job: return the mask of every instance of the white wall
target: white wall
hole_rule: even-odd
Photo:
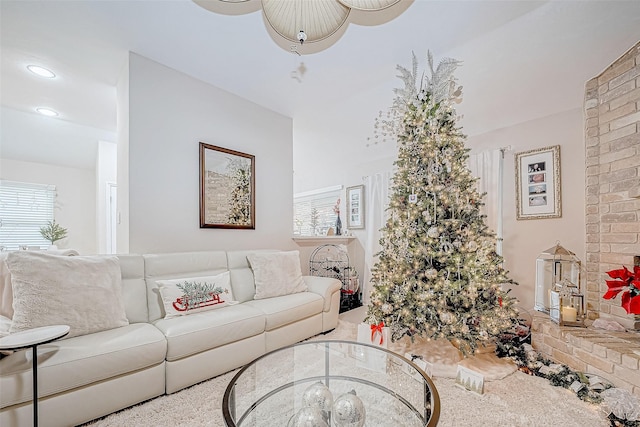
[[[28,162],[6,159],[0,159],[0,178],[14,181],[56,185],[57,196],[54,216],[57,223],[68,229],[68,237],[55,243],[60,248],[69,248],[77,250],[82,254],[95,254],[97,249],[96,238],[96,213],[95,203],[96,197],[95,184],[96,180],[94,170],[55,166],[40,163]]]
[[[503,250],[506,268],[510,271],[510,276],[520,284],[511,291],[520,301],[522,307],[529,310],[534,306],[535,260],[542,251],[554,245],[557,240],[583,260],[585,251],[584,233],[585,225],[583,120],[581,108],[561,113],[468,138],[466,145],[476,151],[512,146],[513,150],[505,154],[504,187],[504,239]],[[295,191],[305,191],[324,186],[341,184],[346,187],[362,183],[362,177],[378,172],[392,170],[396,154],[395,148],[389,143],[366,147],[363,142],[353,142],[361,147],[358,153],[352,152],[347,156],[335,156],[330,149],[338,137],[335,126],[326,123],[322,126],[315,125],[325,120],[321,117],[316,121],[295,121]],[[514,153],[543,147],[561,144],[562,218],[554,219],[515,221],[515,176]],[[358,241],[349,244],[349,252],[356,265],[361,265],[362,248],[366,246],[366,232],[359,230],[354,230]],[[322,141],[332,141],[330,147]],[[365,140],[367,135],[362,135],[361,141]]]
[[[116,253],[129,253],[129,247],[129,164],[129,58],[128,56],[119,76],[116,89],[117,95],[117,181],[118,188],[117,195],[117,203],[118,215],[116,235]]]
[[[523,308],[529,310],[533,310],[535,291],[535,261],[541,252],[555,245],[558,240],[562,246],[574,252],[581,260],[585,261],[585,174],[584,169],[583,118],[581,109],[576,109],[469,138],[467,145],[479,151],[485,149],[505,147],[511,145],[513,150],[505,153],[504,188],[504,208],[503,215],[504,239],[503,250],[506,268],[510,271],[510,277],[519,282],[519,286],[514,287],[512,294],[519,299]],[[515,153],[560,144],[562,218],[530,220],[516,220],[515,187]]]
[[[362,184],[362,177],[378,172],[382,169],[390,170],[396,157],[397,150],[394,142],[374,144],[374,120],[381,106],[390,105],[392,101],[392,86],[387,89],[388,96],[381,96],[380,92],[385,93],[385,86],[380,84],[350,98],[341,99],[335,108],[294,117],[294,194],[334,185],[352,186]],[[392,72],[389,77],[395,83]]]
[[[128,166],[129,252],[136,253],[222,249],[270,248],[289,249],[295,247],[292,240],[292,177],[293,169],[292,146],[292,120],[225,91],[135,54],[129,56],[129,155]],[[256,185],[256,230],[199,229],[199,141],[255,155]],[[119,157],[119,186],[122,165]]]
[[[294,193],[314,190],[337,185],[343,185],[342,204],[341,208],[343,228],[347,225],[345,214],[346,187],[364,184],[364,178],[379,172],[391,171],[396,157],[397,150],[394,143],[374,144],[366,139],[373,134],[373,119],[368,121],[367,114],[357,109],[356,105],[360,100],[370,111],[370,117],[376,117],[375,106],[379,103],[372,90],[362,94],[359,99],[346,99],[336,110],[323,111],[313,115],[294,119]],[[366,245],[367,228],[350,231],[357,238],[348,243],[347,247],[351,265],[356,268],[362,281],[364,274],[364,249]],[[308,261],[315,247],[323,243],[319,243],[315,246],[308,244],[299,244],[303,271],[308,271]],[[361,117],[355,118],[351,110]],[[365,227],[372,227],[369,222]],[[334,243],[328,240],[324,243]]]
[[[116,184],[117,180],[117,144],[111,142],[99,141],[96,159],[96,199],[97,245],[99,253],[108,253],[108,245],[107,240],[109,215],[108,210],[110,205],[108,200],[109,194],[109,184]]]

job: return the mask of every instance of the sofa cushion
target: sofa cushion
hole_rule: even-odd
[[[238,250],[240,251],[231,251],[227,252],[227,259],[228,267],[231,277],[231,285],[233,289],[235,298],[241,303],[253,300],[255,293],[255,281],[252,269],[247,258],[249,254],[257,252],[275,252],[274,250],[266,251],[267,250],[255,251]]]
[[[229,272],[225,272],[214,276],[197,277],[180,279],[162,280],[157,281],[161,297],[164,305],[165,319],[221,308],[238,303],[234,300],[230,285],[230,279]]]
[[[263,333],[265,328],[265,314],[259,310],[244,304],[238,304],[219,310],[215,310],[197,313],[191,315],[159,320],[153,324],[166,336],[168,345],[166,359],[172,361],[179,359]]]
[[[141,255],[127,254],[117,255],[119,260],[122,280],[122,290],[125,303],[125,309],[127,317],[130,323],[137,323],[141,322],[146,323],[149,321],[147,300],[147,290],[144,278],[144,260]]]
[[[38,347],[38,360],[39,396],[44,397],[85,386],[159,364],[164,362],[166,351],[166,340],[160,331],[151,324],[138,323],[123,327],[53,342]],[[31,349],[14,352],[0,360],[0,408],[23,402],[30,402],[32,398]]]
[[[300,264],[299,251],[288,251],[286,252],[260,253],[252,253],[246,256],[249,262],[255,278],[255,287],[256,289],[254,298],[255,300],[274,297],[307,291],[307,287],[303,279]]]
[[[53,255],[42,252],[19,251],[10,253],[7,257],[6,264],[11,274],[13,297],[13,322],[11,328],[11,333],[38,327],[59,324],[70,325],[69,338],[128,325],[122,293],[121,274],[118,258],[114,256],[76,256],[72,257]]]
[[[12,302],[13,300],[11,284],[11,276],[5,261],[8,254],[8,252],[0,252],[0,315],[9,318],[13,317],[13,311]]]
[[[270,331],[323,312],[324,302],[322,297],[317,294],[309,292],[303,292],[289,295],[252,301],[242,304],[253,307],[265,313],[266,319],[266,331]]]

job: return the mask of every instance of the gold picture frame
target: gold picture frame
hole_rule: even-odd
[[[255,156],[200,142],[199,147],[200,171],[200,228],[251,229],[255,229]]]
[[[536,219],[557,218],[562,217],[561,204],[561,179],[560,156],[560,145],[556,145],[518,153],[515,156],[516,180],[516,220]]]

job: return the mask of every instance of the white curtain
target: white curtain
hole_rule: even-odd
[[[502,255],[502,240],[503,236],[502,223],[502,216],[503,190],[502,186],[503,166],[503,150],[497,149],[470,155],[468,161],[470,170],[474,176],[480,178],[477,182],[479,194],[487,193],[483,200],[485,204],[482,208],[482,213],[487,216],[487,225],[496,233],[497,239],[497,253]]]
[[[393,172],[389,171],[368,176],[364,179],[366,198],[365,202],[366,216],[366,234],[364,267],[363,290],[362,294],[363,302],[365,306],[369,305],[372,286],[371,281],[371,269],[376,261],[375,255],[382,249],[379,242],[381,235],[381,230],[386,222],[387,218],[387,208],[389,203],[390,183]]]

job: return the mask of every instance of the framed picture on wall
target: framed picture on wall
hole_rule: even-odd
[[[348,187],[346,191],[347,200],[347,229],[361,229],[365,228],[364,185],[360,185],[356,186]]]
[[[255,229],[255,157],[251,155],[220,147],[200,142],[199,148],[200,168],[200,228]]]
[[[561,216],[560,146],[556,145],[539,149],[516,153],[515,157],[516,177],[516,216],[517,220],[557,218]]]

